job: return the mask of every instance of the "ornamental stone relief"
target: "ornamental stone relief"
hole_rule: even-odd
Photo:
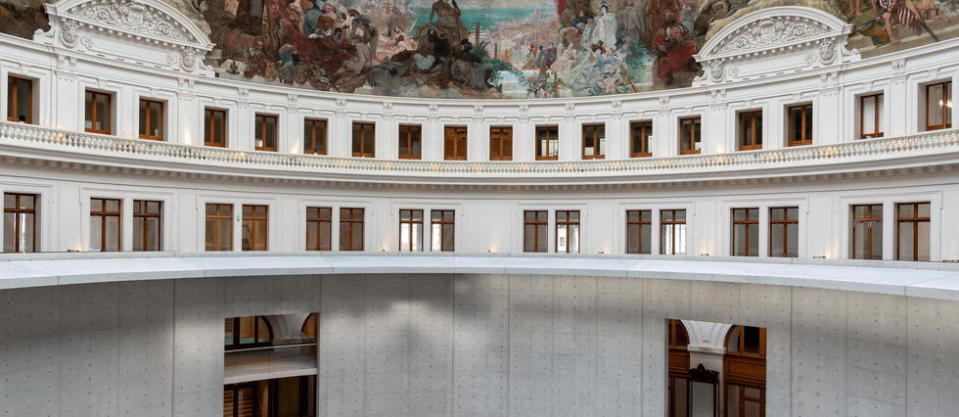
[[[89,3],[73,8],[69,14],[95,22],[132,32],[155,36],[183,42],[190,42],[194,41],[185,29],[174,23],[170,22],[164,14],[142,3],[136,2],[129,2],[121,3],[115,2],[113,3],[93,4]]]
[[[716,53],[721,54],[733,53],[751,50],[768,48],[812,38],[832,32],[827,26],[812,20],[792,17],[778,16],[760,20],[740,29],[735,33],[717,49]]]

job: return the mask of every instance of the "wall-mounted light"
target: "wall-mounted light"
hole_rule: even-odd
[[[824,253],[823,255],[815,255],[811,258],[816,259],[827,259],[827,257]]]
[[[709,256],[711,255],[707,252],[703,252],[698,255],[700,256]]]

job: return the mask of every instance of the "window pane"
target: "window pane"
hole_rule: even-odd
[[[640,233],[640,229],[639,225],[635,224],[628,224],[627,227],[627,242],[626,253],[639,253],[640,238],[639,233]]]
[[[917,261],[930,261],[930,222],[918,222],[917,251]]]
[[[106,224],[106,228],[105,232],[106,236],[105,249],[107,251],[116,251],[120,250],[119,244],[120,242],[120,231],[119,218],[116,216],[108,216],[105,220]]]
[[[15,244],[16,238],[15,232],[16,222],[16,217],[15,213],[4,213],[4,240],[3,252],[15,252],[16,248]]]
[[[787,249],[786,256],[791,257],[798,257],[798,224],[794,223],[786,224],[787,234]]]
[[[783,234],[785,230],[784,225],[780,224],[774,224],[770,226],[770,256],[782,256],[784,251],[783,244]]]
[[[580,225],[571,225],[569,233],[569,253],[579,253],[579,235]]]
[[[863,133],[868,134],[877,131],[875,122],[877,109],[876,96],[870,96],[866,97],[863,97],[861,101],[861,122],[862,124],[861,129]]]
[[[944,93],[943,84],[935,84],[927,87],[927,100],[928,104],[927,109],[927,124],[930,126],[939,126],[943,124],[943,108],[945,104],[944,99]]]
[[[547,239],[548,239],[547,232],[547,225],[537,225],[537,240],[536,244],[537,248],[536,252],[545,252],[548,246]]]
[[[643,224],[641,227],[641,235],[642,249],[641,253],[645,254],[649,254],[651,250],[651,230],[652,224]]]

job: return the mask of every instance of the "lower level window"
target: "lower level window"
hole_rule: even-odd
[[[242,218],[242,251],[264,251],[268,250],[268,206],[264,205],[243,205]]]
[[[400,251],[423,251],[423,210],[400,209]]]
[[[454,235],[455,225],[455,210],[431,210],[431,246],[433,251],[449,252],[454,251],[455,241]]]
[[[316,400],[316,375],[300,376],[247,382],[239,384],[224,385],[224,417],[315,417],[317,405]]]
[[[759,208],[737,208],[732,210],[732,256],[758,256],[759,236],[758,238],[759,226]]]
[[[547,252],[548,230],[548,211],[544,210],[528,210],[524,212],[524,252]]]
[[[306,246],[306,250],[311,251],[328,251],[332,250],[331,237],[332,239],[332,208],[328,207],[308,207],[306,219],[306,235],[307,239]]]
[[[798,207],[779,207],[775,208],[770,208],[769,243],[769,256],[778,257],[798,257],[798,229],[799,225],[798,214],[799,210]]]
[[[924,202],[922,203],[903,203],[897,204],[897,232],[896,236],[897,242],[897,260],[920,261],[929,261],[930,257],[930,203]]]
[[[580,211],[557,210],[556,215],[556,253],[578,253],[580,250]]]
[[[38,230],[37,208],[39,196],[32,194],[3,193],[4,209],[3,252],[8,253],[36,252],[38,244],[37,240]]]
[[[205,230],[205,251],[229,251],[233,250],[233,205],[230,204],[206,203]]]
[[[854,259],[882,259],[883,223],[883,204],[867,204],[865,205],[854,205],[851,209],[852,214],[851,229],[851,257]]]
[[[133,210],[133,251],[158,251],[162,250],[161,240],[162,234],[162,201],[153,201],[135,200]]]
[[[339,243],[341,251],[362,251],[364,246],[364,208],[340,208],[339,235],[340,241]]]
[[[666,255],[684,255],[686,252],[686,210],[682,209],[660,210],[660,253]]]
[[[90,203],[91,208],[90,215],[90,250],[95,251],[121,251],[121,209],[122,203],[120,199],[91,198]]]
[[[627,222],[626,223],[626,253],[631,254],[651,254],[651,229],[652,225],[651,218],[652,214],[651,210],[628,210],[626,213]]]

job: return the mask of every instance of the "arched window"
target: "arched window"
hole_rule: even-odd
[[[304,322],[301,328],[301,334],[303,338],[310,341],[314,341],[317,339],[318,329],[318,313],[310,313]]]
[[[245,317],[225,318],[225,350],[267,346],[273,342],[273,332],[268,320],[262,316],[249,316]]]
[[[728,332],[725,343],[726,351],[723,368],[724,374],[723,382],[725,391],[724,402],[725,417],[765,417],[766,329],[749,326],[733,325]]]
[[[669,319],[667,323],[668,371],[668,417],[686,417],[689,413],[689,385],[690,355],[688,351],[689,337],[685,326],[681,320]]]

